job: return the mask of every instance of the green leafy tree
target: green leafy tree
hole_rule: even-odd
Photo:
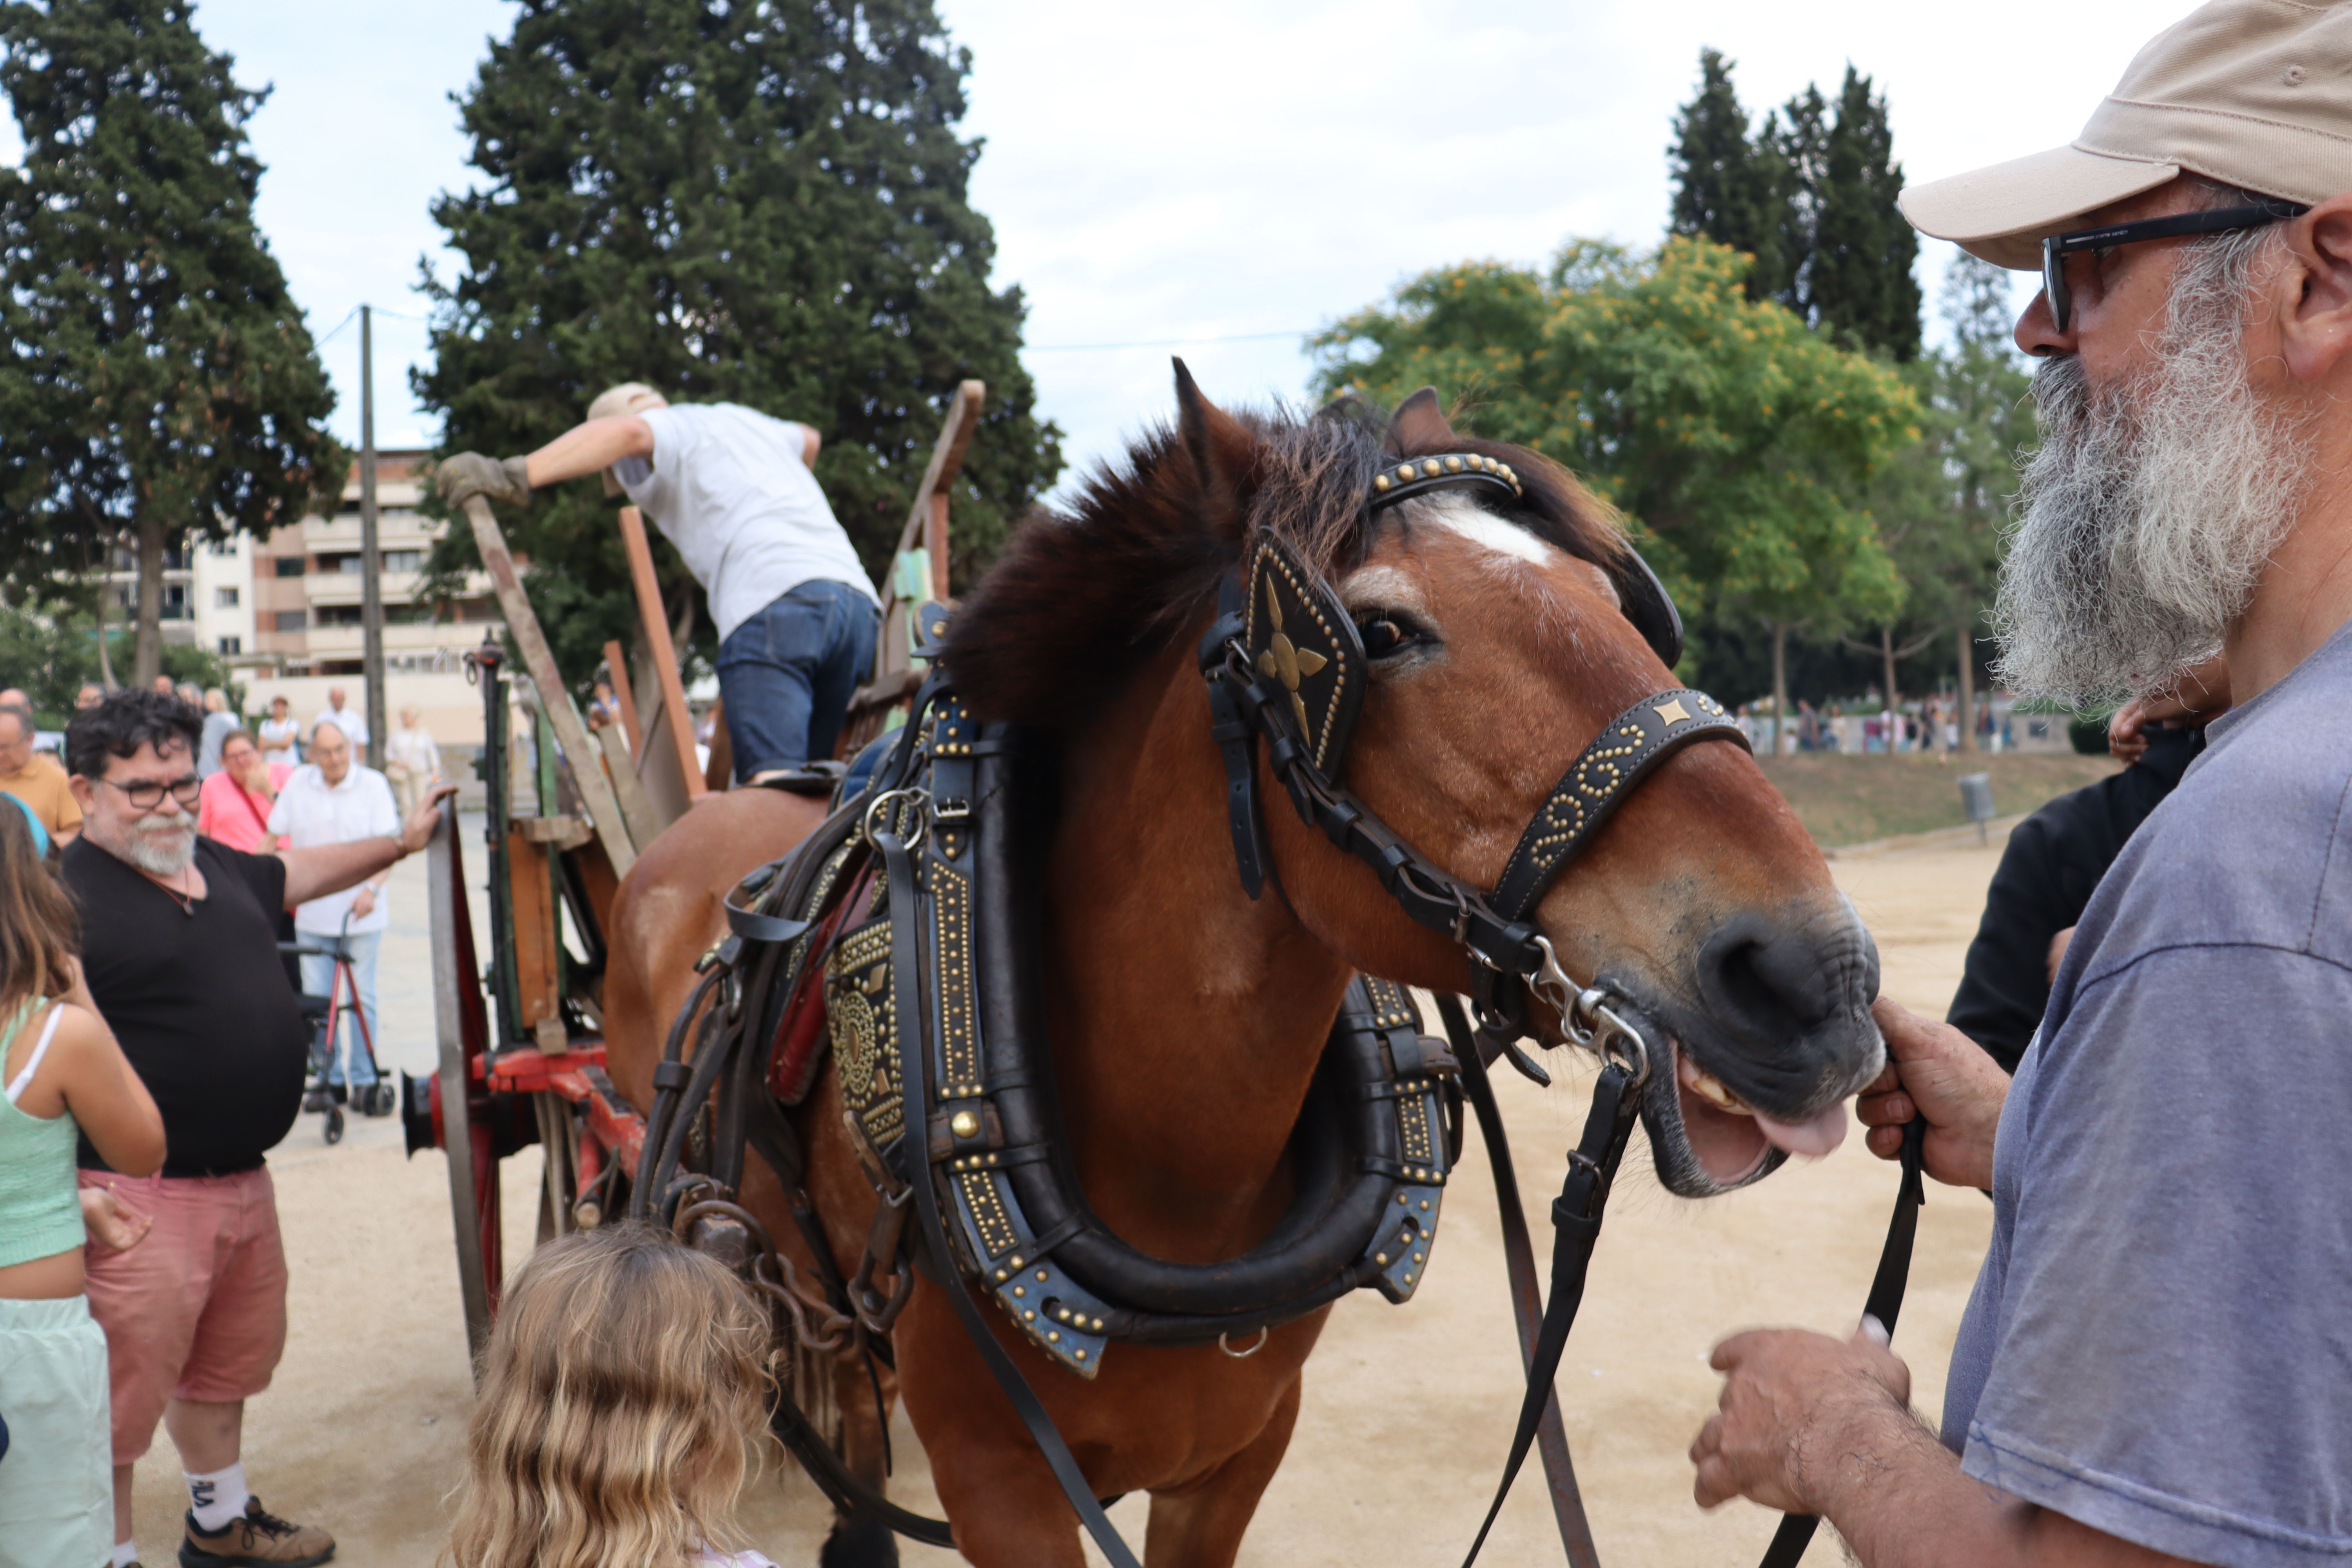
[[[50,595],[59,578],[90,571],[120,537],[133,542],[140,572],[133,676],[143,683],[163,668],[162,585],[166,552],[193,539],[260,533],[300,515],[312,494],[340,486],[346,458],[322,426],[334,397],[278,266],[254,225],[252,206],[260,173],[243,130],[266,96],[234,81],[230,58],[204,46],[183,0],[54,0],[0,5],[0,75],[26,151],[20,169],[0,169],[0,570],[32,595]]]
[[[1945,638],[1953,651],[1963,748],[1973,749],[1977,634],[1995,585],[2003,521],[2016,488],[2016,463],[2036,438],[2029,381],[2011,342],[2009,273],[1961,254],[1947,271],[1940,306],[1952,336],[1949,347],[1904,368],[1923,408],[1924,438],[1885,468],[1874,480],[1869,500],[1906,587],[1900,618],[1879,623],[1875,648],[1883,659],[1887,702],[1896,701],[1895,663]]]
[[[988,383],[988,405],[954,491],[954,568],[966,577],[991,555],[1012,520],[1059,473],[1058,431],[1034,416],[1033,384],[1017,359],[1024,309],[1018,289],[992,289],[992,229],[966,196],[980,143],[957,136],[971,56],[950,40],[929,0],[888,0],[856,6],[687,0],[523,0],[510,38],[496,44],[460,107],[480,185],[437,200],[433,212],[465,266],[454,280],[425,279],[436,306],[434,364],[414,379],[421,400],[445,416],[444,450],[527,452],[574,425],[604,385],[641,379],[677,401],[730,400],[813,426],[824,439],[816,475],[870,571],[884,572],[950,395],[968,376]],[[584,681],[605,639],[630,637],[638,621],[617,531],[593,482],[543,495],[506,524],[511,542],[538,564],[531,593],[562,668]],[[692,621],[693,584],[666,544],[656,546],[672,619]],[[456,528],[435,553],[444,574],[474,559],[470,533]]]
[[[1671,238],[1655,253],[1584,240],[1569,244],[1546,274],[1491,262],[1441,268],[1407,282],[1388,302],[1349,317],[1316,338],[1320,391],[1330,395],[1350,387],[1389,403],[1424,382],[1453,390],[1480,434],[1529,446],[1575,469],[1630,518],[1645,552],[1685,605],[1700,635],[1689,661],[1702,662],[1708,622],[1761,624],[1775,639],[1777,710],[1786,712],[1785,641],[1793,633],[1823,637],[1893,616],[1904,590],[1860,496],[1874,469],[1917,435],[1918,403],[1892,367],[1829,342],[1780,306],[1746,297],[1743,257],[1703,239]]]

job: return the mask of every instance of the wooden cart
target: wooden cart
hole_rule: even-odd
[[[467,676],[481,689],[485,741],[477,764],[488,797],[481,847],[487,859],[488,929],[478,944],[468,893],[465,837],[455,812],[446,812],[426,852],[439,1068],[429,1079],[403,1078],[403,1112],[409,1152],[439,1147],[446,1155],[463,1310],[470,1351],[479,1359],[504,1277],[499,1162],[535,1142],[545,1152],[536,1237],[540,1241],[621,1212],[643,1154],[644,1121],[605,1076],[601,1001],[605,931],[614,894],[639,852],[714,785],[697,758],[691,718],[642,519],[633,506],[619,513],[640,609],[642,650],[634,661],[608,645],[623,721],[592,729],[562,680],[511,553],[488,502],[474,499],[467,514],[506,622],[513,657],[493,635],[466,658]],[[985,393],[980,381],[961,384],[905,523],[884,594],[885,621],[873,677],[856,695],[843,734],[844,755],[898,724],[920,678],[910,657],[914,608],[946,595],[948,495],[971,440]],[[512,732],[510,693],[533,715],[526,735]]]

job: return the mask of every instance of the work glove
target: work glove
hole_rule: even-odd
[[[436,481],[441,496],[453,507],[462,507],[466,500],[478,495],[495,502],[520,506],[528,502],[531,490],[526,473],[526,459],[518,456],[501,460],[466,451],[444,459],[436,469]]]

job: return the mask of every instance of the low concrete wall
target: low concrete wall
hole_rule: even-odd
[[[468,683],[461,670],[445,673],[394,672],[386,673],[386,697],[390,727],[395,727],[403,707],[418,707],[422,724],[444,749],[454,744],[478,745],[484,736],[479,688]],[[293,715],[308,728],[328,708],[328,691],[338,687],[345,691],[347,706],[364,708],[364,682],[357,676],[252,677],[246,685],[246,708],[257,721],[267,715],[273,698],[287,696]]]

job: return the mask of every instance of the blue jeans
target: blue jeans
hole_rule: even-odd
[[[340,936],[299,931],[300,943],[344,954],[352,961],[369,1038],[380,1041],[376,995],[377,960],[383,934],[379,931]],[[350,1058],[348,1082],[355,1088],[373,1084],[378,1077],[359,1032],[361,1019],[352,1013],[348,987],[341,998],[340,1030]],[[317,995],[328,995],[334,982],[335,960],[324,954],[305,954],[300,957],[303,992]],[[313,1068],[323,1052],[329,1084],[341,1085],[347,1078],[337,1042],[329,1041],[313,1047]]]
[[[845,583],[819,580],[802,584],[735,627],[720,646],[718,674],[737,783],[765,770],[796,767],[809,761],[831,759],[853,692],[872,672],[880,614],[867,595]]]

